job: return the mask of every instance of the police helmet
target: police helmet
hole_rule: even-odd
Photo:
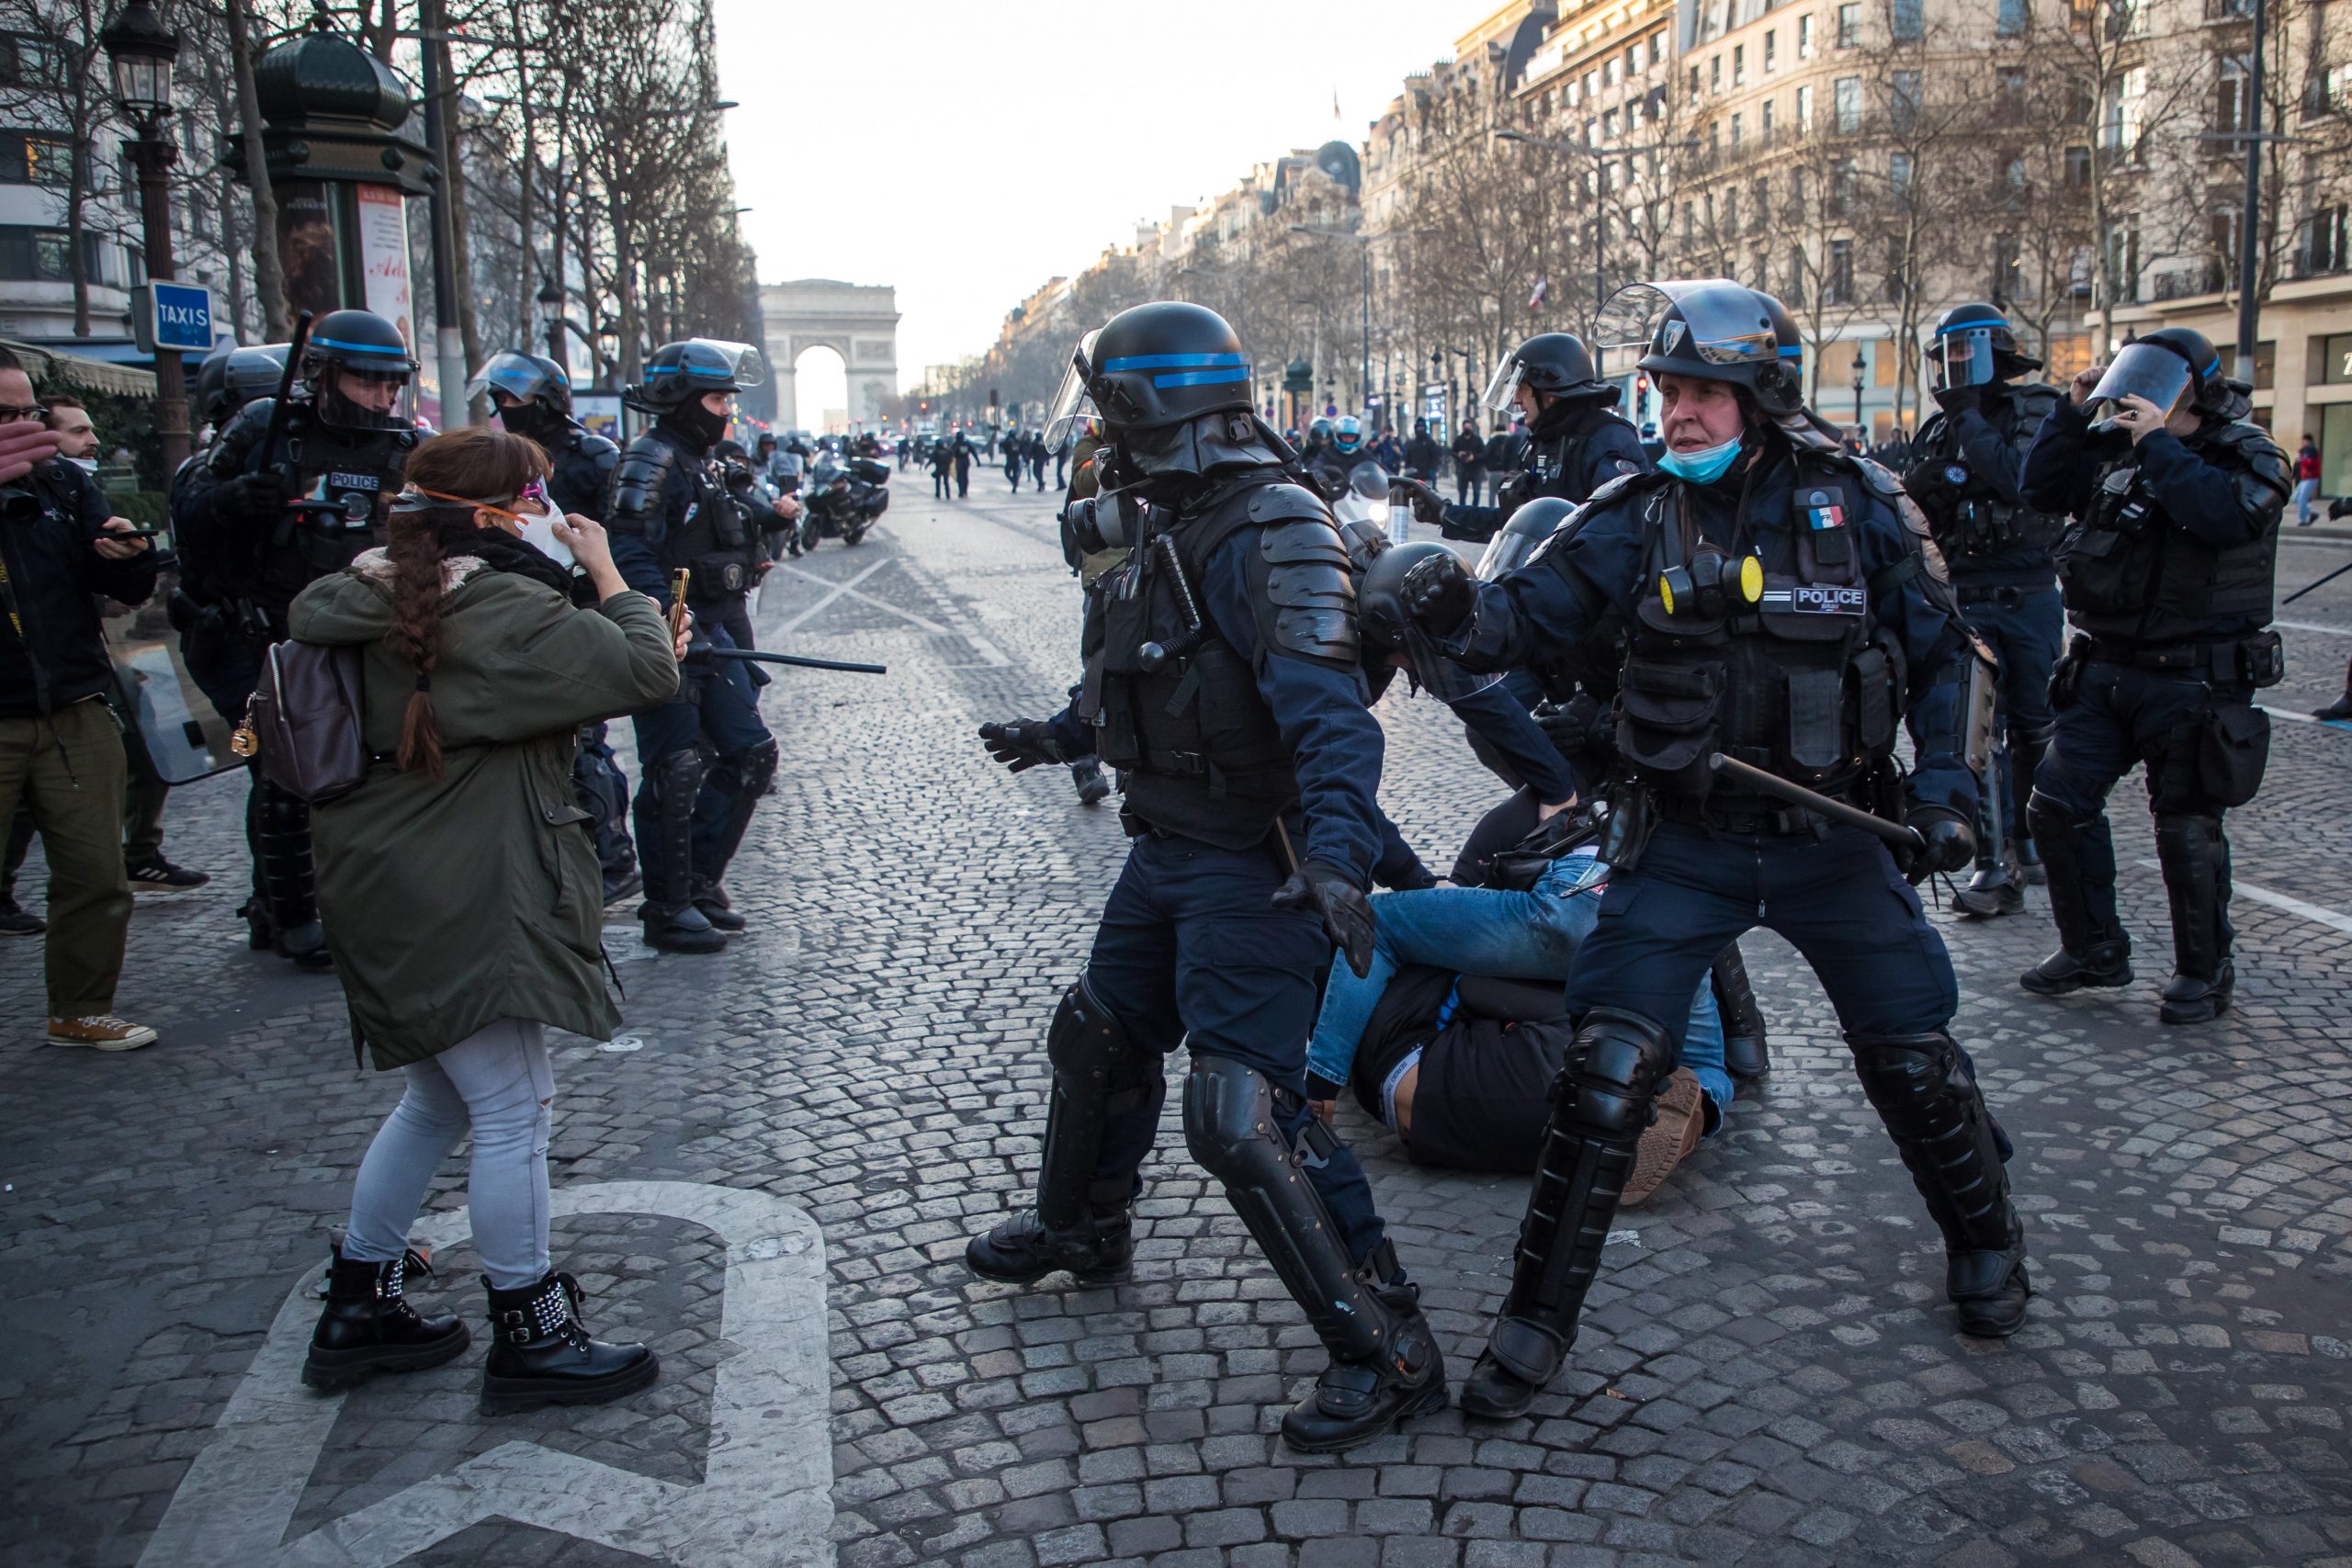
[[[195,370],[193,389],[199,416],[204,422],[217,425],[223,423],[232,410],[225,408],[225,371],[228,358],[234,350],[234,344],[222,344],[205,356]]]
[[[1402,591],[1406,578],[1420,561],[1453,553],[1447,546],[1431,541],[1399,544],[1378,553],[1363,570],[1357,592],[1358,624],[1366,662],[1384,665],[1399,657],[1420,688],[1447,702],[1458,702],[1500,681],[1501,673],[1473,674],[1444,655],[1405,611]]]
[[[568,375],[553,359],[524,351],[509,350],[495,354],[469,381],[465,391],[469,401],[490,394],[498,412],[506,412],[496,400],[501,396],[514,405],[531,405],[566,419],[571,412],[571,389]],[[503,422],[514,428],[514,421],[509,417]]]
[[[1307,439],[1310,446],[1318,446],[1331,441],[1335,434],[1333,423],[1329,418],[1319,416],[1310,422],[1307,433]]]
[[[282,344],[243,348],[232,344],[221,345],[201,362],[196,375],[196,393],[200,419],[217,427],[223,424],[249,402],[275,395],[281,379],[288,345]]]
[[[1502,529],[1490,539],[1478,565],[1477,575],[1482,581],[1494,581],[1523,564],[1535,548],[1557,531],[1577,510],[1575,503],[1558,497],[1544,497],[1527,502],[1515,510]]]
[[[2105,417],[2122,398],[2137,394],[2167,412],[2178,406],[2207,407],[2218,405],[2227,389],[2217,351],[2204,335],[2186,327],[2168,327],[2135,339],[2120,349],[2089,396],[2095,420]]]
[[[1613,403],[1621,394],[1618,388],[1598,379],[1591,355],[1583,341],[1569,333],[1547,333],[1530,337],[1503,360],[1482,395],[1481,402],[1491,411],[1509,412],[1516,406],[1516,392],[1522,384],[1552,399]]]
[[[1081,344],[1072,357],[1088,401],[1114,432],[1162,429],[1214,412],[1251,412],[1250,362],[1233,328],[1223,317],[1203,306],[1182,301],[1156,301],[1124,310]]]
[[[1747,389],[1762,412],[1779,419],[1803,411],[1804,349],[1795,323],[1779,299],[1722,278],[1637,284],[1620,290],[1603,309],[1600,341],[1644,348],[1640,370],[1727,382]]]
[[[2039,367],[2041,361],[2018,354],[2012,324],[1998,308],[1980,301],[1953,306],[1939,319],[1927,355],[1935,389],[1943,390],[1991,384]]]
[[[711,392],[736,393],[763,383],[765,369],[758,349],[739,342],[695,338],[662,344],[646,363],[640,382],[624,392],[624,400],[642,411],[659,415],[688,404]]]
[[[1334,441],[1337,450],[1342,454],[1351,455],[1361,447],[1363,441],[1362,423],[1356,416],[1350,415],[1341,417],[1337,424]]]
[[[396,325],[382,316],[364,310],[347,309],[329,312],[316,322],[307,339],[298,373],[322,423],[331,427],[359,431],[406,431],[414,429],[414,377],[417,366]]]

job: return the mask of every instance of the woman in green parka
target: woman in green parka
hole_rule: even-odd
[[[553,1089],[544,1032],[549,1025],[607,1040],[619,1020],[603,984],[600,869],[569,783],[577,727],[660,704],[678,686],[677,649],[661,606],[624,586],[597,523],[560,516],[543,491],[549,462],[536,443],[504,431],[477,427],[429,438],[409,457],[383,547],[306,588],[290,607],[289,630],[301,642],[360,649],[366,742],[376,759],[357,789],[312,809],[318,897],[356,1032],[379,1070],[401,1069],[406,1091],[365,1156],[304,1378],[316,1388],[345,1388],[382,1371],[419,1370],[455,1358],[469,1341],[459,1318],[422,1316],[401,1298],[408,1235],[436,1166],[470,1130],[469,1207],[494,1332],[481,1398],[485,1414],[607,1400],[651,1384],[659,1368],[649,1347],[595,1342],[580,1325],[577,1283],[549,1265],[548,1149]]]

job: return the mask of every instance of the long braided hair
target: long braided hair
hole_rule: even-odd
[[[395,759],[398,767],[439,778],[444,763],[431,691],[431,678],[438,660],[447,542],[475,534],[473,509],[466,505],[440,504],[390,514],[386,554],[394,570],[392,623],[384,638],[389,648],[413,666],[417,682],[405,707]],[[403,476],[408,488],[501,504],[550,470],[544,450],[529,438],[489,426],[474,426],[430,437],[408,456]]]

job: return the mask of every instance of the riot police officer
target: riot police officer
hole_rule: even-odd
[[[1183,1039],[1192,1052],[1182,1100],[1188,1147],[1229,1201],[1331,1355],[1315,1392],[1283,1419],[1285,1440],[1308,1452],[1351,1449],[1445,1401],[1442,1361],[1353,1157],[1312,1114],[1305,1094],[1305,1047],[1317,1004],[1317,976],[1336,940],[1361,974],[1371,963],[1372,917],[1364,891],[1383,851],[1376,795],[1383,736],[1366,707],[1347,550],[1323,501],[1289,479],[1286,446],[1250,412],[1249,364],[1229,324],[1195,304],[1158,301],[1122,311],[1079,348],[1057,408],[1089,396],[1106,426],[1098,491],[1074,525],[1082,551],[1133,546],[1089,595],[1082,698],[1053,718],[983,727],[991,753],[1016,770],[1094,751],[1122,773],[1131,854],[1107,902],[1086,969],[1063,998],[1046,1037],[1053,1078],[1036,1206],[972,1241],[967,1262],[983,1279],[1026,1283],[1060,1269],[1091,1282],[1127,1277],[1138,1168],[1156,1139],[1167,1055]]]
[[[550,459],[548,493],[561,513],[598,516],[620,450],[613,441],[587,431],[572,414],[572,390],[568,374],[552,358],[512,349],[494,355],[470,380],[465,391],[469,401],[487,397],[503,427],[537,442]],[[575,804],[591,814],[588,825],[598,852],[605,904],[633,896],[642,886],[628,827],[628,786],[608,739],[608,727],[601,721],[581,727],[571,772]]]
[[[1905,517],[1893,477],[1841,453],[1802,403],[1802,340],[1777,299],[1716,280],[1646,286],[1620,297],[1649,348],[1639,363],[1660,385],[1668,452],[1660,472],[1626,475],[1594,495],[1579,523],[1499,581],[1480,586],[1451,557],[1417,565],[1405,588],[1408,610],[1471,669],[1511,667],[1582,641],[1612,612],[1626,626],[1629,651],[1618,682],[1616,740],[1633,784],[1616,790],[1601,856],[1614,867],[1598,922],[1569,977],[1566,1000],[1577,1025],[1500,1317],[1462,1397],[1464,1411],[1495,1417],[1521,1415],[1565,1359],[1654,1098],[1674,1066],[1693,989],[1725,944],[1758,923],[1788,938],[1809,961],[1838,1012],[1863,1086],[1945,1240],[1948,1288],[1965,1334],[2005,1337],[2023,1325],[2028,1291],[2022,1228],[2008,1201],[1999,1141],[1962,1050],[1947,1032],[1958,988],[1944,946],[1882,840],[1714,766],[1718,755],[1840,801],[1902,814],[1917,833],[1909,876],[1967,863],[1974,784],[1963,750],[1961,692],[1973,647],[1935,565]],[[1918,761],[1905,791],[1891,763],[1898,717],[1907,719]]]
[[[286,408],[272,396],[250,401],[231,420],[197,471],[176,489],[175,520],[187,604],[179,607],[183,652],[195,680],[222,716],[243,714],[268,644],[287,637],[286,613],[296,592],[315,579],[342,570],[377,541],[405,459],[420,434],[413,412],[414,362],[393,322],[365,310],[341,310],[320,318],[307,339]],[[243,908],[254,948],[270,947],[307,968],[331,964],[313,898],[308,806],[263,779],[256,768],[248,806],[248,834],[256,860],[254,893]]]
[[[2039,513],[2024,502],[2019,486],[2026,451],[2060,393],[2044,384],[2018,381],[2041,363],[2018,353],[2008,319],[1989,303],[1956,305],[1939,319],[1928,355],[1931,386],[1939,406],[1911,445],[1905,487],[1917,502],[1949,568],[1954,594],[1968,623],[1996,657],[2006,740],[1981,796],[1975,874],[1954,901],[1964,914],[1984,918],[2021,911],[2022,882],[2039,875],[2040,856],[2025,826],[2025,808],[2052,724],[2047,685],[2063,640],[2064,618],[2052,552],[2065,520]]]
[[[603,510],[616,567],[631,586],[669,603],[673,573],[687,569],[697,640],[722,649],[739,646],[728,627],[750,585],[749,552],[757,548],[757,534],[709,459],[731,417],[730,397],[764,375],[757,350],[743,344],[700,338],[662,345],[647,362],[642,381],[624,395],[653,422],[622,448]],[[741,661],[690,656],[679,697],[634,717],[642,777],[635,804],[638,848],[647,897],[639,911],[645,942],[666,952],[714,953],[746,921],[730,908],[721,880],[777,767],[777,745],[758,713],[755,685]]]
[[[2230,863],[2222,814],[2256,795],[2267,760],[2268,721],[2252,693],[2284,677],[2280,637],[2269,626],[2278,525],[2292,485],[2287,455],[2252,421],[2245,384],[2223,377],[2211,344],[2189,329],[2165,328],[2128,344],[2110,363],[2084,370],[2046,418],[2023,468],[2023,498],[2040,510],[2075,515],[2058,556],[2062,591],[2077,631],[2053,681],[2056,733],[2036,776],[2027,820],[2044,860],[2061,950],[2020,977],[2025,988],[2043,996],[2130,983],[2130,941],[2116,913],[2116,860],[2103,802],[2119,777],[2143,761],[2173,928],[2176,973],[2164,989],[2159,1017],[2166,1023],[2199,1022],[2227,1011],[2233,989]]]
[[[1543,496],[1581,502],[1611,479],[1649,470],[1650,464],[1633,425],[1613,412],[1622,389],[1598,378],[1588,346],[1574,334],[1552,332],[1529,338],[1501,364],[1480,400],[1484,406],[1499,413],[1517,409],[1529,422],[1524,466],[1507,480],[1501,471],[1492,472],[1495,504],[1446,503],[1426,481],[1400,485],[1418,521],[1440,525],[1446,537],[1471,540],[1490,539],[1521,505]],[[1483,458],[1490,468],[1498,451],[1489,449]]]

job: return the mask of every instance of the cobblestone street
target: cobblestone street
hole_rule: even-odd
[[[324,1401],[299,1387],[273,1320],[308,1334],[307,1293],[398,1079],[356,1068],[337,986],[243,945],[243,778],[210,780],[174,797],[168,852],[215,879],[195,895],[141,898],[119,1010],[163,1031],[161,1044],[120,1057],[44,1047],[38,945],[0,948],[0,1010],[15,1050],[0,1125],[1,1559],[12,1565],[802,1563],[1021,1568],[1114,1560],[1173,1568],[1534,1568],[1538,1563],[2352,1565],[2352,732],[2292,717],[2336,694],[2352,639],[2352,577],[2283,611],[2290,663],[2263,795],[2233,817],[2240,987],[2225,1021],[2179,1030],[2155,1023],[2170,941],[2141,787],[2127,780],[2113,812],[2139,979],[2129,991],[2036,1001],[2014,979],[2055,943],[2038,889],[2029,917],[1971,926],[1939,914],[1962,979],[1958,1034],[2018,1149],[2010,1172],[2034,1254],[2032,1320],[2007,1343],[1961,1338],[1943,1297],[1941,1245],[1860,1090],[1818,987],[1777,939],[1748,938],[1776,1065],[1651,1204],[1621,1219],[1567,1372],[1521,1422],[1471,1422],[1451,1409],[1352,1455],[1301,1459],[1272,1434],[1324,1357],[1224,1201],[1186,1160],[1173,1095],[1148,1181],[1135,1284],[1093,1292],[978,1284],[961,1267],[964,1239],[1025,1201],[1042,1129],[1046,1021],[1079,965],[1124,847],[1114,807],[1083,808],[1057,769],[1005,775],[972,738],[983,719],[1051,713],[1074,673],[1078,600],[1044,502],[980,468],[969,502],[934,502],[910,470],[874,537],[779,567],[757,607],[763,647],[888,663],[888,678],[779,670],[763,702],[785,760],[729,883],[752,931],[718,958],[655,956],[625,907],[606,915],[628,1031],[609,1045],[556,1036],[556,1265],[581,1274],[599,1336],[650,1340],[666,1362],[655,1389],[605,1408],[489,1420],[474,1413],[484,1337],[458,1160],[435,1184],[435,1268],[419,1303],[468,1317],[477,1342],[456,1364]],[[1347,1101],[1340,1111],[1459,1381],[1502,1293],[1524,1181],[1419,1171]],[[1391,741],[1383,802],[1426,859],[1442,865],[1498,791],[1443,709],[1397,685],[1379,710]],[[2281,595],[2344,561],[2343,547],[2287,540]],[[831,1380],[793,1361],[823,1335]]]

